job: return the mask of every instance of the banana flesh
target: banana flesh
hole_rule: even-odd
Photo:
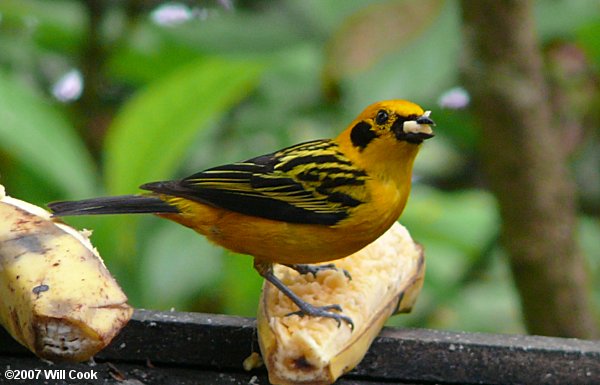
[[[127,298],[117,283],[106,268],[101,258],[88,239],[89,234],[81,233],[66,225],[53,220],[48,212],[41,208],[7,196],[0,184],[0,322],[16,340],[41,358],[52,360],[85,361],[107,345],[131,317],[133,310],[127,303]]]
[[[308,275],[301,276],[297,272],[282,266],[275,266],[275,274],[297,294],[310,303],[320,306],[337,303],[341,305],[345,315],[353,319],[355,326],[353,332],[345,322],[339,328],[335,320],[316,317],[300,317],[296,315],[285,316],[297,310],[290,300],[270,284],[265,282],[259,304],[257,320],[259,344],[263,358],[268,370],[270,383],[285,385],[308,384],[317,385],[332,384],[338,377],[354,368],[363,358],[373,340],[391,315],[400,312],[410,312],[421,289],[424,277],[424,256],[421,247],[414,242],[405,228],[396,222],[381,238],[354,254],[336,261],[336,266],[349,272],[352,278],[348,280],[341,271],[322,271],[315,277]]]

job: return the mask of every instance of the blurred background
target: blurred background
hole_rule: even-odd
[[[182,177],[212,166],[248,158],[306,140],[336,136],[368,103],[389,98],[411,99],[430,111],[437,124],[435,139],[427,142],[417,160],[412,196],[400,221],[426,249],[427,269],[425,287],[413,313],[392,318],[392,325],[473,331],[515,333],[537,332],[523,322],[521,297],[511,276],[510,255],[500,237],[503,221],[495,193],[490,189],[481,154],[481,123],[474,109],[465,71],[480,64],[465,53],[463,9],[469,2],[434,0],[290,0],[122,1],[100,0],[0,0],[0,181],[12,196],[44,206],[48,201],[132,193],[144,182]],[[262,281],[252,267],[252,258],[227,253],[186,228],[155,217],[67,218],[69,224],[95,230],[92,240],[135,307],[223,313],[254,317]],[[540,0],[531,4],[531,18],[548,87],[547,102],[561,118],[552,121],[566,133],[559,142],[566,149],[565,164],[576,187],[574,240],[583,258],[583,269],[588,275],[584,295],[598,326],[600,302],[600,132],[599,128],[600,4],[594,0]]]

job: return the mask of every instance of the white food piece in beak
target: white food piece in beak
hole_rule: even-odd
[[[415,121],[417,120],[410,120],[412,121],[407,121],[403,123],[403,131],[406,133],[410,133],[419,134],[417,133],[433,134],[433,131],[430,125],[426,124],[420,124]],[[425,111],[422,117],[429,117],[432,111]]]

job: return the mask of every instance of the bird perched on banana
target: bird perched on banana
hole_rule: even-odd
[[[273,274],[273,263],[282,264],[303,273],[312,273],[335,266],[314,266],[310,264],[338,259],[352,254],[375,240],[394,224],[404,209],[410,192],[413,163],[423,141],[433,137],[431,114],[412,102],[402,100],[390,100],[371,104],[335,138],[310,141],[247,160],[211,168],[182,179],[143,184],[140,188],[151,192],[145,194],[95,198],[78,201],[56,202],[48,205],[56,216],[99,214],[150,213],[175,221],[196,231],[215,243],[235,252],[253,256],[255,269],[267,280],[289,297],[300,309],[296,314],[325,317],[353,325],[351,319],[343,314],[338,304],[317,307],[299,298]]]

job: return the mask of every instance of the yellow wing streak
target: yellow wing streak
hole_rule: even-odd
[[[337,144],[329,140],[322,140],[296,145],[277,152],[248,160],[214,168],[201,172],[183,180],[182,185],[189,189],[188,197],[192,198],[196,196],[198,200],[238,211],[280,220],[313,223],[333,224],[349,215],[349,211],[363,202],[357,196],[364,197],[364,191],[356,195],[357,189],[363,189],[367,176],[366,172],[358,168],[339,151]],[[234,203],[233,198],[240,200]]]

